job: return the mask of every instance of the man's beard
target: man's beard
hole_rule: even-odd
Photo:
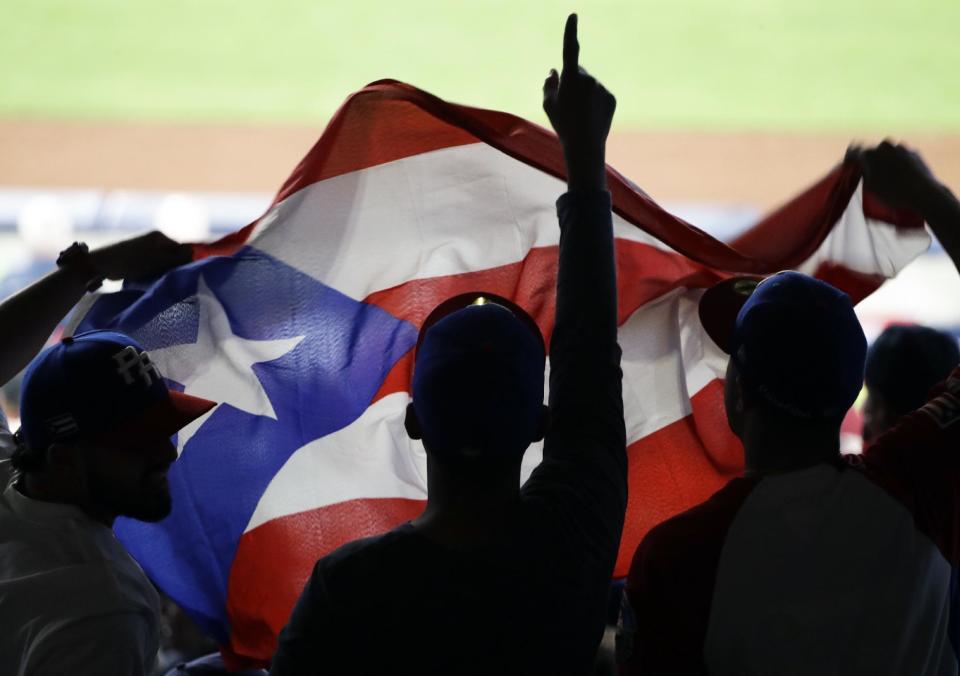
[[[166,481],[159,484],[149,482],[146,477],[132,490],[124,486],[119,486],[92,467],[87,465],[87,483],[90,494],[90,500],[95,502],[102,509],[109,513],[147,522],[159,522],[170,514],[172,507],[172,499]]]

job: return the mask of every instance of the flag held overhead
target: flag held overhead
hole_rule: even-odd
[[[386,80],[371,84],[349,97],[258,221],[216,243],[197,246],[195,263],[171,272],[147,288],[130,286],[120,302],[108,298],[93,306],[80,327],[110,327],[130,333],[149,349],[173,387],[224,402],[181,440],[181,457],[169,475],[175,511],[160,525],[120,520],[116,532],[155,582],[221,642],[235,665],[265,662],[316,559],[349,540],[384,531],[419,514],[427,493],[424,450],[403,432],[403,414],[410,397],[413,350],[427,315],[445,299],[480,289],[524,309],[547,344],[552,330],[558,237],[554,202],[564,190],[561,148],[550,131],[512,115],[451,104],[403,83]],[[859,301],[928,246],[926,233],[867,215],[858,167],[845,163],[743,235],[731,248],[670,214],[609,167],[617,251],[619,315],[631,493],[616,574],[624,575],[634,548],[650,527],[709,496],[741,467],[740,449],[723,416],[721,382],[727,357],[702,329],[697,302],[705,289],[730,276],[767,274],[793,268],[824,277]],[[574,18],[570,20],[563,68],[576,63]],[[531,447],[524,459],[524,479],[540,459],[539,448]]]

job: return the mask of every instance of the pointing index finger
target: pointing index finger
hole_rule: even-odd
[[[563,57],[563,69],[564,73],[575,74],[578,72],[579,64],[579,45],[577,37],[577,13],[569,15],[566,24],[564,34]]]

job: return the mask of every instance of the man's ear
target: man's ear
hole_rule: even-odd
[[[73,463],[73,450],[72,446],[60,443],[52,443],[47,449],[45,455],[45,462],[47,467],[58,468],[68,466]]]
[[[549,422],[549,409],[546,405],[542,405],[540,411],[540,418],[535,437],[531,440],[531,444],[544,440]]]
[[[80,459],[78,456],[78,449],[75,445],[55,442],[49,445],[45,453],[43,468],[48,470],[51,474],[66,473],[72,475]]]
[[[404,423],[405,429],[410,439],[415,440],[422,440],[422,432],[420,423],[415,410],[413,402],[410,402],[406,408]]]
[[[734,408],[737,413],[743,413],[746,407],[747,401],[752,395],[744,386],[739,373],[733,378],[733,398]]]

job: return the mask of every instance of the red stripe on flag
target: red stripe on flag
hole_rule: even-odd
[[[349,97],[330,122],[316,145],[310,150],[278,192],[273,205],[316,182],[338,175],[435,150],[476,142],[485,143],[529,165],[561,179],[565,174],[562,152],[555,135],[540,126],[513,115],[448,103],[426,92],[393,80],[376,81]],[[616,213],[681,253],[708,266],[741,273],[765,274],[798,266],[817,249],[845,209],[861,178],[858,167],[846,163],[752,228],[731,247],[716,240],[699,229],[671,215],[613,169],[608,167],[608,181]],[[253,224],[212,244],[194,245],[195,258],[233,253],[245,243],[253,229]]]
[[[486,291],[513,300],[533,317],[546,341],[552,333],[555,310],[555,296],[558,247],[544,247],[531,249],[523,261],[478,271],[437,277],[415,279],[395,287],[371,294],[364,301],[381,308],[399,319],[407,321],[419,328],[430,312],[443,301],[455,295],[472,291]]]
[[[855,305],[879,288],[886,279],[881,275],[869,274],[855,271],[833,262],[825,261],[818,266],[813,276],[832,285],[848,294]]]
[[[717,411],[723,412],[723,382],[716,379],[692,397],[693,413],[635,442],[628,447],[628,483],[630,488],[624,529],[613,577],[626,577],[636,547],[651,528],[665,520],[694,506],[708,498],[743,469],[743,453],[739,440],[730,432],[725,419],[716,422]],[[699,435],[706,429],[712,430],[706,438]]]
[[[309,577],[318,558],[352,540],[382,533],[416,517],[422,512],[425,502],[397,498],[393,499],[361,499],[344,502],[272,520],[244,534],[239,543],[228,583],[227,610],[231,626],[231,642],[223,655],[230,660],[231,669],[241,666],[264,666],[276,649],[276,639]]]
[[[739,438],[735,436],[728,424],[724,399],[725,380],[715,379],[705,386],[691,398],[692,414],[696,430],[706,456],[718,473],[724,476],[731,476],[741,473],[744,466],[743,447]]]
[[[763,259],[774,267],[764,272],[773,272],[797,267],[814,253],[846,210],[860,180],[860,172],[857,166],[844,164],[835,168],[826,176],[794,198],[771,213],[732,242],[731,246],[748,256]]]
[[[460,293],[482,290],[509,298],[528,311],[537,323],[548,346],[553,327],[555,310],[556,272],[558,247],[533,248],[522,262],[470,273],[414,280],[369,296],[364,300],[419,328],[426,317],[441,301]],[[727,276],[700,265],[681,255],[631,240],[616,239],[618,292],[618,324],[622,324],[643,305],[677,288],[705,288]],[[371,402],[396,392],[408,391],[412,374],[412,355],[406,355],[392,369]]]
[[[400,392],[410,392],[412,380],[414,350],[412,348],[395,363],[389,372],[378,390],[370,401],[370,406],[385,397]]]

